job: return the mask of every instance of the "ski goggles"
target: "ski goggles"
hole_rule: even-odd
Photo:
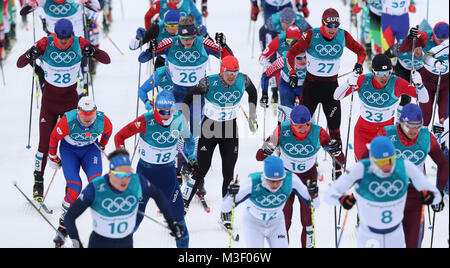
[[[404,122],[405,126],[408,129],[406,130],[413,129],[418,129],[422,127],[423,125],[423,123],[422,122],[418,123],[414,123]]]
[[[57,38],[63,40],[69,40],[72,36],[71,35],[69,36],[56,35]]]
[[[379,166],[390,165],[391,165],[395,163],[396,155],[395,153],[393,156],[385,158],[377,159],[373,157],[370,158]]]
[[[179,38],[185,41],[187,41],[195,39],[197,35],[184,36],[178,35]]]
[[[79,109],[78,108],[78,113],[80,116],[87,117],[91,117],[96,115],[96,109],[91,111],[86,111]]]
[[[340,24],[338,23],[332,24],[330,23],[326,24],[328,23],[324,23],[325,26],[329,28],[339,28]]]
[[[126,177],[127,178],[131,178],[131,176],[135,173],[131,172],[123,172],[111,170],[110,172],[117,177],[117,178],[122,179]]]
[[[165,27],[168,29],[173,30],[177,30],[179,28],[179,24],[166,24],[165,22]]]
[[[306,55],[302,56],[296,56],[297,61],[298,60],[301,60],[306,59]]]
[[[171,115],[173,113],[173,109],[157,109],[158,113],[161,115]]]
[[[392,70],[387,70],[389,71],[373,71],[376,76],[380,76],[380,77],[382,76],[387,77],[391,75],[392,74]]]
[[[296,128],[309,127],[310,127],[311,123],[312,122],[308,122],[303,124],[296,124],[291,121],[293,126]]]
[[[224,69],[224,73],[228,75],[232,75],[237,76],[239,72],[239,70],[235,71],[230,71],[226,69]]]

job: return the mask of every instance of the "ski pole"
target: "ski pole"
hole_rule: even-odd
[[[424,224],[424,213],[425,209],[423,208],[426,206],[422,205],[421,211],[420,226],[418,239],[417,248],[421,248],[421,242],[423,234]]]
[[[50,226],[55,230],[57,234],[60,238],[65,239],[65,238],[51,223],[42,213],[36,206],[24,193],[18,186],[16,182],[13,182],[13,184],[25,198],[36,210]]]
[[[121,55],[124,56],[125,54],[116,44],[104,30],[99,24],[98,26],[102,32],[103,32],[105,36],[112,44]]]
[[[433,210],[433,215],[432,230],[431,237],[430,248],[434,247],[433,246],[434,231],[435,219],[436,212],[434,211]]]
[[[345,154],[345,161],[344,165],[346,166],[347,162],[347,157],[349,144],[350,132],[351,123],[352,113],[352,107],[354,95],[354,88],[352,85],[352,90],[351,99],[350,108],[349,119],[347,135],[346,147]],[[342,168],[342,165],[341,166]],[[344,169],[345,171],[345,168]]]
[[[343,234],[347,219],[348,218],[349,210],[347,210],[345,214],[345,215],[341,231],[339,237],[336,247],[336,248],[340,248],[339,247]]]
[[[146,218],[158,224],[166,229],[171,230],[168,227],[159,221],[150,216],[139,210],[138,209],[138,213],[145,217]]]
[[[35,64],[36,64],[34,59],[32,62],[33,69],[32,78],[32,84],[31,97],[30,110],[29,121],[28,138],[28,142],[26,148],[29,149],[31,148],[30,144],[31,130],[32,110],[33,102],[34,84],[34,80]]]
[[[40,202],[40,205],[38,209],[39,211],[43,206],[45,201],[48,193],[53,181],[58,170],[59,169],[55,169],[55,170],[52,177],[50,182],[48,186],[44,196],[42,202]]]
[[[3,60],[0,60],[0,68],[2,75],[2,79],[4,86],[6,86],[5,75],[4,76],[3,63],[2,65]]]
[[[134,118],[137,118],[139,113],[139,90],[141,86],[141,62],[139,62],[138,75],[138,92],[137,96],[136,111],[136,117]],[[134,140],[134,145],[136,146],[137,139],[136,134]],[[142,45],[141,44],[140,50],[140,54],[142,51]],[[142,38],[141,39],[140,43],[142,44]],[[135,152],[135,150],[133,153],[133,157]]]
[[[352,73],[354,71],[350,71],[350,72],[345,73],[338,76],[337,78],[340,78],[348,75]]]
[[[441,72],[439,72],[437,87],[435,97],[434,99],[433,112],[431,124],[431,127],[434,123],[436,112],[436,108],[438,100],[438,97],[440,89],[441,77]]]
[[[233,199],[232,210],[231,221],[231,225],[229,241],[229,248],[231,248],[233,237],[234,221],[235,211],[236,201],[235,203],[236,197],[234,194]],[[234,183],[238,184],[238,175],[237,173],[236,178]]]

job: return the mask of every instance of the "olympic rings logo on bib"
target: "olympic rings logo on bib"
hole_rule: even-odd
[[[381,93],[375,92],[376,93],[371,93],[367,91],[366,90],[363,94],[363,96],[368,102],[372,104],[375,103],[379,105],[382,105],[390,99],[390,98],[389,94],[385,93],[379,94]]]
[[[190,62],[188,63],[193,63],[199,59],[201,55],[200,54],[198,51],[191,52],[189,51],[184,52],[180,51],[177,51],[175,54],[175,58],[181,62],[183,63]]]
[[[72,133],[71,135],[70,133],[70,138],[71,138],[77,141],[89,141],[94,140],[100,135],[92,132],[90,136],[87,136],[84,132],[83,134],[77,133]]]
[[[63,62],[65,63],[69,63],[77,57],[76,53],[72,51],[71,51],[67,53],[65,52],[59,52],[61,53],[56,52],[52,52],[50,55],[50,57],[54,62],[59,63]]]
[[[282,148],[288,152],[293,155],[297,155],[306,156],[313,152],[314,151],[314,147],[313,146],[309,144],[305,146],[304,146],[301,144],[294,145],[290,143],[288,143]]]
[[[403,158],[403,159],[411,161],[414,164],[418,164],[418,162],[424,158],[425,154],[426,153],[421,150],[414,151],[409,150],[401,151],[399,149],[395,149],[395,152],[397,156],[397,158]]]
[[[402,190],[404,186],[404,183],[400,180],[396,180],[393,182],[385,181],[381,183],[379,183],[375,181],[371,183],[370,183],[368,187],[370,192],[374,194],[376,197],[381,198],[386,196],[393,197],[399,194]]]
[[[287,198],[288,197],[284,194],[275,195],[273,194],[269,194],[271,195],[263,196],[258,196],[260,197],[256,198],[256,201],[264,207],[270,206],[271,205],[278,206],[284,203]]]
[[[65,4],[61,5],[55,5],[53,4],[49,6],[49,11],[53,13],[53,14],[60,15],[64,15],[71,11],[71,6],[70,4],[66,2]]]
[[[113,200],[111,198],[107,198],[102,201],[102,207],[106,210],[111,213],[116,213],[120,211],[125,212],[129,211],[136,205],[137,201],[136,197],[131,195],[125,198],[119,197],[118,197]]]
[[[171,143],[177,140],[180,135],[180,133],[178,130],[174,130],[170,132],[169,131],[159,132],[154,132],[152,135],[152,139],[156,141],[158,144]]]
[[[232,103],[236,101],[241,97],[241,94],[238,90],[231,92],[226,92],[224,93],[220,92],[216,92],[214,95],[214,99],[220,103],[221,104]]]
[[[342,48],[340,45],[336,44],[332,46],[333,45],[325,45],[319,44],[315,46],[315,51],[319,53],[322,56],[327,56],[327,55],[331,56],[335,56],[340,52]]]

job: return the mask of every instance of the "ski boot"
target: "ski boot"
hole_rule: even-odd
[[[272,88],[272,96],[271,100],[272,108],[274,116],[277,116],[278,110],[278,90],[276,88]]]
[[[229,212],[225,213],[221,213],[221,218],[220,216],[219,224],[226,230],[230,231],[232,229],[231,222],[232,212]]]
[[[55,248],[61,248],[65,243],[65,238],[67,237],[67,233],[66,228],[64,224],[64,218],[70,205],[66,202],[64,201],[62,204],[62,213],[59,220],[59,226],[57,230],[59,233],[58,232],[53,240],[53,241],[55,244]]]
[[[268,108],[268,97],[267,93],[265,93],[263,92],[261,97],[260,102],[261,107],[266,108]]]
[[[204,188],[204,184],[202,183],[197,190],[196,194],[198,197],[203,207],[208,214],[210,212],[210,208],[206,202],[205,198],[206,192],[206,190]]]
[[[43,200],[43,190],[44,186],[43,181],[43,174],[35,172],[34,175],[35,182],[33,188],[33,199],[38,202],[41,203]]]

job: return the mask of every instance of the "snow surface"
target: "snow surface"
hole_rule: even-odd
[[[34,157],[38,144],[38,111],[36,99],[33,100],[32,118],[31,149],[26,149],[27,144],[31,85],[31,67],[16,69],[16,59],[33,44],[32,23],[29,15],[29,29],[23,28],[19,17],[17,31],[18,40],[8,58],[3,64],[6,77],[6,86],[1,84],[0,112],[1,144],[4,153],[0,154],[2,173],[0,184],[0,247],[53,247],[54,231],[26,201],[13,185],[13,180],[31,198],[33,183]],[[112,121],[114,134],[126,124],[135,118],[138,81],[138,51],[129,51],[128,45],[138,26],[143,26],[145,13],[149,5],[147,0],[113,0],[113,26],[110,36],[126,55],[121,55],[107,38],[101,35],[101,48],[108,52],[112,60],[110,65],[99,65],[94,83],[94,95],[99,109],[105,112]],[[261,67],[257,61],[260,51],[257,38],[258,30],[262,23],[262,16],[258,18],[255,36],[254,55],[252,59],[251,41],[248,42],[250,5],[247,0],[208,0],[209,16],[206,23],[210,34],[214,36],[214,32],[225,32],[228,43],[240,61],[241,71],[249,75],[256,86],[260,83]],[[196,197],[193,201],[186,219],[190,235],[190,246],[197,248],[219,248],[228,247],[228,235],[222,231],[217,223],[220,214],[222,178],[220,156],[216,150],[211,170],[206,177],[207,200],[212,209],[208,215]],[[243,180],[250,172],[261,171],[262,163],[255,160],[256,150],[262,145],[263,131],[263,109],[258,107],[259,129],[255,136],[250,133],[244,115],[239,115],[240,143],[240,153],[235,172]],[[175,242],[164,228],[145,218],[134,238],[134,247],[175,247]],[[334,247],[334,227],[333,207],[322,201],[315,215],[316,244],[318,248]],[[336,0],[310,0],[308,5],[311,14],[307,21],[314,27],[319,26],[321,14],[325,8],[334,7],[340,12],[343,29],[349,30],[349,7]],[[55,212],[45,216],[57,227],[61,204],[64,196],[65,181],[61,169],[57,174],[46,200],[47,206]],[[445,211],[437,214],[434,237],[434,247],[447,247],[448,229],[448,200],[447,196]],[[445,0],[430,0],[429,19],[431,26],[440,21],[449,21],[449,2]],[[356,208],[349,213],[341,247],[356,247]],[[319,155],[319,174],[324,174],[324,180],[319,183],[321,197],[325,193],[331,181],[331,162],[329,156],[325,157],[323,150]],[[290,248],[301,247],[300,236],[299,202],[295,200],[292,226],[290,230]],[[86,246],[92,229],[90,212],[86,212],[76,221],[82,241]],[[419,24],[426,15],[427,0],[417,0],[417,13],[410,15],[412,25]],[[346,142],[350,97],[342,102],[342,141]],[[346,49],[342,58],[341,74],[351,71],[357,57]],[[267,118],[265,132],[266,137],[275,128],[276,120],[271,111],[267,111]],[[422,247],[430,247],[430,234],[427,210],[425,216],[425,236]],[[352,131],[359,114],[358,98],[354,100],[351,124]],[[152,201],[146,209],[147,214],[161,221],[163,217],[158,215]],[[427,164],[427,173],[430,180],[435,181],[436,172],[429,158]],[[211,66],[207,74],[218,73],[218,59],[210,57]],[[148,64],[142,64],[141,85],[150,72]],[[45,173],[45,190],[54,171],[48,166]],[[242,205],[237,208],[236,225],[240,231]],[[36,39],[44,36],[40,22],[36,21]],[[241,241],[233,242],[232,247],[245,247],[244,237],[241,232]],[[126,143],[128,149],[133,150],[134,138],[129,138]],[[114,148],[113,137],[105,150],[110,153]],[[349,150],[348,161],[354,161],[353,152]],[[325,125],[323,112],[319,124]],[[139,102],[139,111],[144,112],[144,106]],[[344,218],[345,211],[341,212],[341,224]],[[354,28],[350,31],[355,37],[356,33]],[[82,173],[83,180],[86,185],[86,176]],[[248,110],[245,96],[244,107]],[[351,132],[350,143],[354,140]]]

